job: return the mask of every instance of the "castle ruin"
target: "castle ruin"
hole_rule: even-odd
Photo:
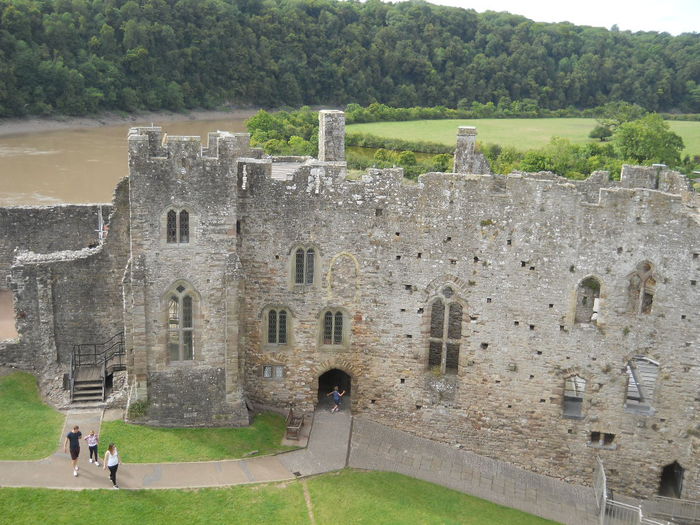
[[[353,412],[413,434],[452,444],[550,476],[589,485],[596,456],[603,458],[614,490],[643,497],[658,493],[700,499],[700,389],[700,362],[697,349],[700,331],[700,218],[698,197],[684,176],[665,167],[623,167],[619,182],[600,171],[579,182],[546,173],[489,174],[488,164],[474,152],[475,129],[459,129],[454,173],[427,173],[414,182],[404,181],[402,169],[369,170],[356,180],[346,174],[343,112],[320,112],[319,158],[268,157],[250,145],[248,134],[214,132],[203,146],[199,137],[167,137],[160,127],[132,128],[128,141],[129,176],[118,183],[112,205],[0,208],[0,287],[13,296],[17,338],[0,342],[0,362],[52,377],[65,376],[67,392],[72,388],[76,344],[104,341],[121,332],[130,403],[144,402],[149,423],[170,426],[247,425],[249,406],[310,411],[335,384],[347,391]],[[108,216],[109,234],[97,227],[99,215]]]

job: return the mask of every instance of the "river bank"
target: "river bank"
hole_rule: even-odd
[[[197,121],[235,119],[244,119],[253,116],[259,109],[252,108],[250,109],[241,109],[201,111],[192,111],[180,113],[166,112],[148,112],[128,114],[107,113],[92,117],[48,117],[40,118],[34,117],[22,119],[0,119],[0,137],[54,131],[113,126],[127,124],[154,123],[158,124],[170,122],[188,120]]]

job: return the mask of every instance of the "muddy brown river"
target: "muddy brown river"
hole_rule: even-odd
[[[63,203],[94,203],[111,202],[112,194],[118,180],[128,174],[127,153],[127,132],[131,126],[150,125],[150,121],[109,126],[0,136],[0,206],[27,205],[49,205]],[[236,132],[245,132],[245,118],[232,118],[222,120],[194,120],[172,121],[162,123],[155,121],[154,125],[161,126],[170,135],[197,135],[206,138],[208,131],[222,130]]]

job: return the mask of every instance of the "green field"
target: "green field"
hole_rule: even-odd
[[[588,135],[596,124],[596,119],[576,118],[552,118],[548,119],[485,119],[463,120],[430,120],[352,124],[347,126],[347,133],[366,133],[383,137],[407,140],[436,142],[448,145],[455,145],[458,126],[476,126],[478,134],[477,140],[482,143],[493,143],[525,150],[539,148],[547,144],[552,136],[556,136],[569,139],[573,143],[583,143],[590,142]],[[700,155],[700,122],[678,121],[668,121],[670,128],[683,138],[685,146],[683,154]]]
[[[42,402],[38,389],[36,379],[33,375],[22,372],[15,372],[0,377],[0,406],[2,406],[2,418],[0,418],[0,460],[32,460],[47,457],[58,449],[65,417],[60,413]]]
[[[139,523],[174,525],[234,523],[238,525],[283,523],[288,525],[311,524],[310,510],[318,525],[331,523],[380,525],[401,524],[542,525],[555,523],[519,511],[501,506],[433,484],[392,473],[345,470],[301,481],[297,480],[273,484],[190,490],[99,490],[67,491],[40,489],[0,488],[0,502],[3,523],[18,525],[41,523],[61,524],[90,523]],[[308,487],[309,499],[305,502],[304,483]]]
[[[128,424],[122,421],[103,422],[100,440],[104,445],[111,442],[116,443],[122,457],[129,463],[175,462],[194,461],[209,461],[225,459],[236,459],[248,455],[264,455],[299,448],[281,445],[285,430],[285,419],[280,415],[268,412],[257,415],[252,426],[241,428],[167,428]]]

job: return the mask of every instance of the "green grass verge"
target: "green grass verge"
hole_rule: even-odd
[[[322,476],[307,481],[317,523],[346,523],[375,525],[388,524],[419,524],[530,525],[541,525],[555,523],[517,510],[505,507],[424,481],[414,479],[400,474],[384,472],[364,472],[346,470]]]
[[[0,405],[2,409],[2,417],[0,417],[0,460],[32,460],[46,457],[58,450],[65,418],[62,414],[42,402],[38,389],[36,379],[33,375],[22,372],[13,372],[0,378]]]
[[[257,416],[251,426],[243,428],[162,428],[128,424],[122,421],[103,422],[100,433],[100,448],[104,451],[110,442],[115,442],[123,460],[128,463],[205,461],[240,458],[249,453],[258,450],[258,456],[298,448],[281,445],[285,429],[285,421],[282,416],[272,413],[264,413]]]
[[[595,119],[577,118],[542,118],[540,119],[514,119],[430,120],[353,124],[347,126],[347,133],[367,133],[378,136],[407,140],[436,142],[452,146],[456,143],[457,126],[476,126],[478,131],[477,140],[483,143],[492,143],[504,146],[511,146],[521,150],[540,148],[549,143],[551,137],[556,136],[569,139],[573,143],[587,143],[592,141],[587,136],[597,123]],[[685,147],[683,154],[700,155],[700,122],[678,121],[667,121],[671,129],[683,138]]]
[[[211,523],[234,523],[238,525],[277,523],[292,525],[310,523],[301,483],[295,480],[291,482],[215,489],[127,491],[98,490],[70,491],[4,488],[0,489],[0,506],[3,510],[3,520],[14,525],[42,523],[139,523],[177,525],[187,525]],[[316,477],[307,481],[316,524],[423,524],[542,525],[554,523],[519,511],[501,506],[426,482],[391,473],[346,470]]]
[[[3,510],[0,521],[17,525],[46,523],[55,524],[68,524],[89,523],[169,525],[218,524],[252,524],[269,523],[292,524],[309,523],[302,488],[297,481],[286,485],[242,486],[221,489],[128,491],[104,490],[66,491],[43,489],[22,489],[6,488],[0,489],[0,506]]]

